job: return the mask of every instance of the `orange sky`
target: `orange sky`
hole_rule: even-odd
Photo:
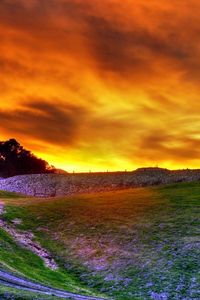
[[[83,171],[130,170],[143,166],[158,166],[172,168],[200,168],[200,87],[199,83],[200,75],[200,2],[196,0],[176,0],[170,1],[148,0],[0,0],[0,97],[1,101],[0,114],[1,126],[0,139],[16,138],[24,146],[56,166],[71,171]]]

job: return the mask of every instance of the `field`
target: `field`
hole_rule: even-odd
[[[6,208],[4,219],[11,223],[16,218],[23,220],[21,224],[17,225],[19,229],[32,231],[40,243],[52,253],[60,268],[56,271],[50,270],[44,266],[42,260],[35,255],[17,245],[4,231],[0,229],[0,267],[52,286],[84,294],[103,295],[111,299],[122,300],[141,299],[182,299],[186,300],[199,299],[200,271],[200,231],[200,213],[199,209],[200,197],[200,183],[183,183],[158,187],[132,189],[128,190],[69,197],[42,199],[16,197],[16,195],[2,192],[0,198],[4,201]]]

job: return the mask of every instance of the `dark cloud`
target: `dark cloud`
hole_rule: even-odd
[[[157,162],[170,161],[174,161],[179,162],[186,163],[193,160],[199,159],[200,151],[199,149],[200,145],[200,140],[179,134],[179,135],[167,133],[167,130],[155,130],[146,135],[140,138],[140,142],[138,146],[140,150],[140,158],[148,161],[152,160]],[[135,154],[138,158],[139,153]]]
[[[156,32],[151,32],[146,28],[142,28],[133,23],[132,27],[128,30],[115,23],[107,21],[106,19],[96,16],[87,16],[86,20],[88,24],[88,30],[87,35],[91,53],[95,57],[97,65],[99,66],[101,70],[107,70],[120,73],[123,72],[134,73],[136,71],[149,72],[154,73],[154,63],[156,60],[169,59],[177,61],[177,65],[187,63],[187,60],[193,55],[193,49],[180,40],[177,34],[170,35],[166,27],[164,35],[160,35]]]
[[[102,70],[107,70],[117,72],[122,72],[128,68],[132,67],[139,65],[139,57],[130,56],[128,52],[131,46],[129,42],[129,38],[126,32],[122,31],[118,28],[115,28],[111,23],[100,17],[91,16],[87,18],[89,26],[88,27],[88,31],[86,34],[88,38],[89,45],[90,45],[89,49],[94,57],[98,66]]]
[[[4,0],[0,2],[0,23],[22,31],[20,32],[28,34],[23,41],[19,39],[15,42],[23,43],[24,47],[30,47],[31,51],[41,49],[41,52],[55,50],[66,54],[75,52],[80,58],[80,45],[76,46],[73,39],[77,34],[83,40],[81,46],[83,51],[88,50],[99,71],[111,71],[116,73],[141,74],[151,73],[151,77],[156,71],[156,63],[167,59],[173,67],[182,70],[185,76],[192,79],[196,76],[199,78],[199,64],[195,58],[197,58],[197,44],[200,34],[197,30],[193,31],[193,27],[186,24],[186,19],[178,19],[174,26],[173,20],[174,14],[163,15],[164,20],[160,20],[160,27],[153,31],[148,28],[148,24],[143,26],[137,22],[139,16],[135,16],[128,28],[123,27],[117,20],[103,16],[102,13],[95,11],[93,2],[77,0],[72,1],[68,0],[36,0],[28,1],[29,5],[24,0],[8,1]],[[182,27],[186,28],[184,35],[180,33]],[[109,7],[110,2],[104,4],[105,10]],[[112,10],[109,15],[112,16]]]
[[[69,145],[73,144],[77,141],[80,127],[85,120],[88,112],[84,108],[66,104],[64,105],[55,102],[54,104],[48,103],[45,101],[40,101],[36,100],[35,102],[27,103],[24,107],[9,111],[0,111],[0,118],[3,125],[4,131],[9,133],[11,136],[16,134],[19,135],[27,136],[27,138],[40,140],[50,144],[59,145]]]
[[[17,60],[5,58],[1,58],[0,56],[0,65],[1,75],[2,77],[8,75],[12,75],[12,76],[16,75],[18,76],[27,78],[28,77],[32,77],[37,75],[30,66],[26,66],[25,63],[21,62],[20,62]],[[2,75],[3,73],[3,76]]]
[[[7,0],[3,0],[1,1],[0,2],[0,24],[8,25],[14,26],[15,30],[19,29],[20,27],[24,31],[31,28],[34,29],[42,29],[43,26],[45,26],[45,2],[43,1],[26,1],[31,3],[28,4],[35,3],[35,5],[29,5],[29,6],[25,4],[27,2],[18,0],[11,1]],[[23,26],[26,24],[26,27]]]
[[[49,31],[53,33],[58,29],[64,29],[67,33],[67,26],[64,26],[67,24],[67,20],[71,20],[75,19],[81,21],[87,13],[90,6],[87,1],[84,2],[76,0],[73,1],[69,0],[28,0],[30,1],[22,0],[2,0],[0,3],[0,24],[14,26],[15,30],[20,29],[24,32],[32,32],[32,34],[36,33],[40,34],[43,31],[47,33]],[[61,23],[65,24],[62,26]]]

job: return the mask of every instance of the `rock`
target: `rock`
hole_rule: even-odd
[[[22,224],[22,220],[18,218],[12,220],[13,225],[17,226],[18,225]]]

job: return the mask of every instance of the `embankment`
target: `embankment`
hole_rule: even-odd
[[[0,180],[0,190],[4,190],[38,197],[51,197],[75,194],[78,193],[85,193],[96,192],[135,187],[152,186],[152,185],[167,184],[179,182],[185,182],[200,181],[200,170],[183,170],[171,171],[166,169],[154,168],[142,168],[132,172],[119,172],[97,173],[85,173],[60,175],[56,174],[39,174],[15,176],[6,179]]]

